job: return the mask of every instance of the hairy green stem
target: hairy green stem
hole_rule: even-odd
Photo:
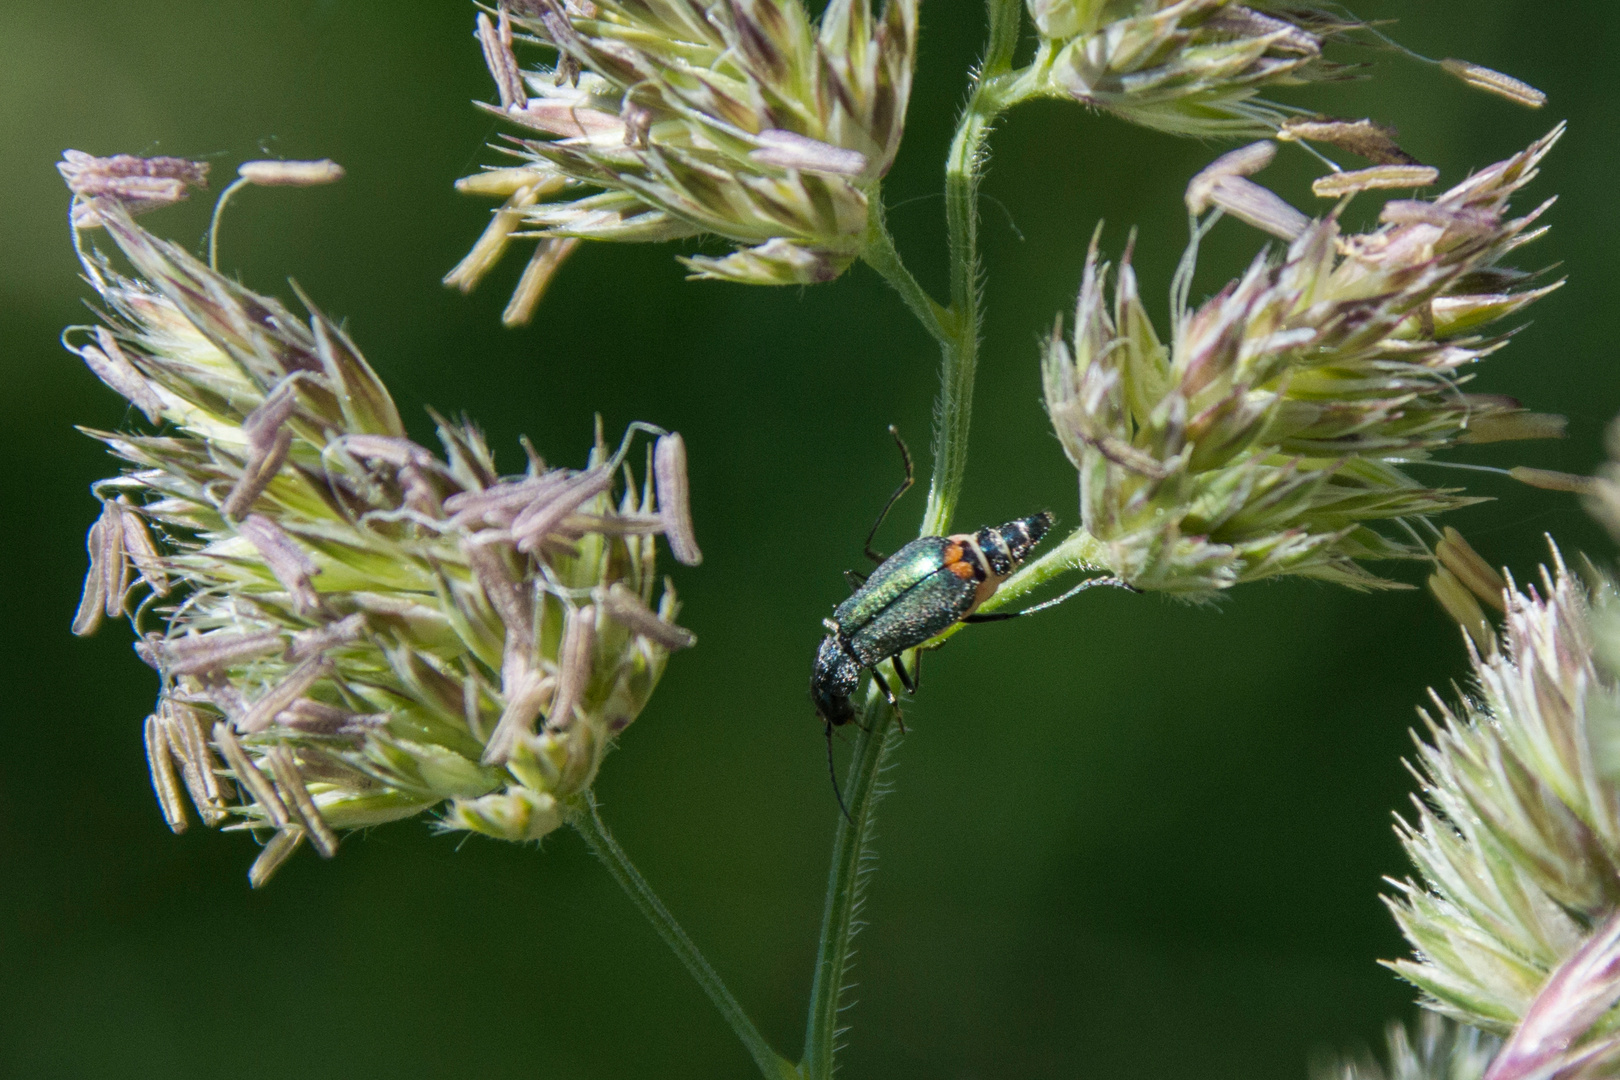
[[[934,300],[905,267],[886,225],[885,212],[879,192],[875,189],[871,194],[868,226],[861,254],[862,259],[895,288],[908,308],[928,332],[948,350],[957,333],[953,313]]]
[[[985,162],[984,144],[997,118],[1017,97],[1010,93],[1017,79],[1009,73],[1022,21],[1021,0],[986,0],[990,39],[969,100],[959,120],[947,157],[945,201],[949,244],[951,307],[956,332],[944,348],[933,451],[934,463],[921,535],[941,535],[948,531],[964,479],[981,324],[981,269],[978,251],[978,189]]]
[[[1032,71],[1010,71],[1022,18],[1020,0],[987,0],[989,42],[968,103],[959,119],[947,157],[945,194],[950,268],[950,308],[944,308],[932,299],[904,266],[888,232],[878,191],[872,191],[870,218],[861,256],[899,292],[906,305],[942,347],[941,386],[935,409],[934,464],[920,535],[946,534],[964,481],[980,332],[981,269],[978,251],[978,189],[985,162],[984,144],[998,117],[1013,105],[1037,95],[1039,85]]]
[[[886,228],[880,198],[873,192],[871,218],[861,256],[899,292],[906,305],[942,347],[941,389],[936,408],[933,470],[921,535],[938,535],[947,532],[964,478],[980,327],[980,269],[977,247],[978,185],[984,162],[984,144],[998,115],[1019,98],[1017,77],[1009,72],[1021,22],[1021,0],[987,0],[990,32],[985,58],[952,140],[946,167],[946,211],[950,253],[951,305],[946,310],[931,298],[905,267]],[[868,860],[881,767],[898,732],[897,716],[873,686],[869,688],[845,786],[846,816],[838,821],[806,1031],[805,1056],[799,1068],[805,1080],[831,1080],[844,988],[863,893],[864,863]]]
[[[958,124],[947,159],[945,196],[950,258],[951,311],[956,332],[944,346],[934,445],[934,467],[922,529],[924,536],[947,533],[964,479],[980,333],[981,270],[978,252],[978,189],[985,161],[984,144],[997,118],[1010,102],[1005,92],[1011,76],[980,76]]]
[[[599,814],[594,797],[588,791],[573,809],[569,821],[579,832],[590,848],[707,994],[747,1049],[766,1080],[798,1080],[794,1066],[771,1047],[715,971],[615,841]]]
[[[985,77],[996,77],[1010,70],[1022,24],[1023,0],[986,0],[988,31],[988,41],[985,58],[981,69]]]
[[[854,938],[861,925],[859,918],[875,808],[881,793],[878,778],[884,761],[898,733],[895,715],[873,686],[867,695],[843,796],[849,816],[838,819],[806,1032],[805,1053],[801,1068],[804,1080],[831,1080],[844,989]]]

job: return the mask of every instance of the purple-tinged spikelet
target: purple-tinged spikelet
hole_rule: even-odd
[[[81,634],[128,609],[132,591],[152,594],[135,617],[162,626],[140,638],[137,651],[162,677],[159,703],[144,731],[155,791],[170,827],[186,828],[188,800],[206,824],[254,831],[267,839],[249,880],[262,885],[304,841],[329,857],[345,831],[441,808],[441,827],[534,840],[567,818],[619,734],[645,706],[671,649],[692,644],[655,572],[657,535],[672,531],[682,553],[691,547],[683,462],[659,455],[658,488],[682,493],[676,516],[660,513],[651,484],[633,484],[623,463],[631,440],[614,452],[598,438],[583,469],[549,468],[532,453],[527,474],[502,477],[477,430],[440,421],[443,458],[408,438],[386,389],[347,337],[317,310],[300,319],[272,297],[259,296],[136,226],[117,197],[97,196],[97,217],[139,276],[124,276],[93,252],[84,265],[110,316],[77,351],[100,377],[166,429],[162,435],[93,431],[128,467],[95,487],[103,508],[88,537],[91,565],[74,630]]]
[[[557,0],[528,0],[502,8],[496,21],[479,13],[476,29],[501,102],[487,108],[524,132],[509,149],[526,164],[465,179],[461,190],[507,198],[483,236],[445,281],[467,292],[476,285],[518,232],[541,240],[504,320],[510,325],[527,322],[552,273],[580,240],[655,241],[710,233],[736,244],[730,256],[682,258],[694,276],[758,284],[804,284],[834,279],[854,261],[868,226],[868,190],[886,174],[899,146],[910,91],[917,29],[917,0],[887,0],[879,17],[871,0],[833,0],[813,25],[799,0],[753,0],[747,3],[637,3],[603,0],[586,9]],[[557,61],[548,69],[521,71],[511,48],[514,26],[556,50]]]
[[[1107,272],[1092,244],[1070,339],[1054,334],[1045,357],[1046,401],[1056,432],[1080,475],[1083,529],[1101,545],[1093,554],[1131,585],[1197,597],[1259,577],[1296,573],[1363,587],[1384,584],[1360,566],[1365,559],[1429,557],[1427,549],[1402,535],[1398,520],[1430,516],[1475,501],[1458,490],[1426,487],[1401,466],[1460,443],[1557,434],[1562,427],[1503,398],[1462,392],[1474,364],[1502,346],[1505,337],[1484,335],[1486,328],[1558,286],[1491,294],[1475,291],[1507,255],[1540,233],[1534,226],[1545,205],[1521,217],[1510,217],[1507,205],[1563,130],[1559,127],[1525,151],[1476,174],[1432,201],[1401,200],[1386,224],[1364,235],[1342,235],[1336,215],[1312,222],[1245,177],[1270,160],[1266,151],[1250,147],[1228,155],[1188,186],[1193,212],[1212,205],[1292,241],[1283,255],[1260,255],[1245,274],[1193,312],[1176,303],[1170,342],[1161,343],[1139,298],[1128,255],[1120,269],[1111,312],[1104,298]],[[1229,197],[1239,184],[1270,197],[1235,205]],[[1196,246],[1185,259],[1177,290],[1185,289]]]

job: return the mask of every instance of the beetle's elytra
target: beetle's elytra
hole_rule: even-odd
[[[836,608],[817,655],[810,688],[818,715],[831,727],[854,720],[851,700],[861,672],[892,658],[902,681],[910,691],[913,682],[899,661],[900,654],[929,640],[959,621],[970,619],[976,610],[1023,561],[1050,529],[1054,517],[1044,512],[969,533],[915,539],[884,561],[858,589]],[[875,669],[872,676],[892,702],[894,696]]]

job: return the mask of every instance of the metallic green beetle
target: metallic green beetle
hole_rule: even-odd
[[[1018,567],[1052,527],[1053,515],[1043,512],[970,533],[925,537],[913,540],[888,559],[873,551],[871,543],[887,512],[913,482],[912,461],[903,441],[891,425],[905,465],[905,479],[890,498],[867,540],[865,553],[880,565],[866,580],[853,575],[854,592],[824,623],[828,632],[817,653],[809,688],[816,710],[826,726],[830,752],[832,728],[855,720],[852,697],[862,669],[871,671],[873,679],[892,706],[896,697],[876,666],[890,659],[906,691],[915,693],[915,675],[906,671],[901,656],[959,622],[1001,621],[1053,606],[1096,584],[1126,585],[1117,578],[1089,578],[1059,597],[1017,612],[976,614],[977,610]]]
[[[923,537],[910,542],[885,561],[825,622],[828,632],[818,652],[810,687],[817,712],[830,728],[855,719],[851,700],[862,668],[867,669],[892,704],[895,696],[875,666],[890,658],[907,692],[914,692],[916,684],[903,665],[900,654],[931,639],[959,621],[987,621],[1010,618],[1023,612],[976,616],[975,611],[1023,561],[1049,530],[1054,517],[1044,512],[966,534]]]

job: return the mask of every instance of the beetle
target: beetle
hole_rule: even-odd
[[[976,614],[976,609],[989,598],[1051,528],[1053,515],[1043,512],[972,533],[920,537],[885,559],[824,624],[828,631],[818,651],[810,689],[818,713],[829,726],[840,726],[855,719],[851,701],[861,669],[869,669],[881,692],[894,705],[894,693],[876,666],[890,659],[907,693],[915,692],[915,681],[900,656],[959,622],[997,621],[1023,613]]]
[[[848,571],[854,591],[824,623],[828,632],[818,650],[810,683],[812,701],[827,730],[830,764],[832,729],[856,719],[852,700],[862,669],[867,670],[891,706],[899,708],[894,693],[877,667],[890,660],[907,693],[916,692],[916,667],[908,673],[901,656],[956,624],[1001,621],[1051,607],[1094,585],[1130,586],[1116,577],[1088,578],[1061,596],[1017,612],[978,613],[978,609],[1025,560],[1054,524],[1054,517],[1046,511],[969,533],[920,537],[887,558],[874,551],[871,544],[888,511],[913,483],[912,461],[904,442],[891,424],[905,467],[905,479],[890,497],[866,541],[865,552],[878,565],[868,578]]]

